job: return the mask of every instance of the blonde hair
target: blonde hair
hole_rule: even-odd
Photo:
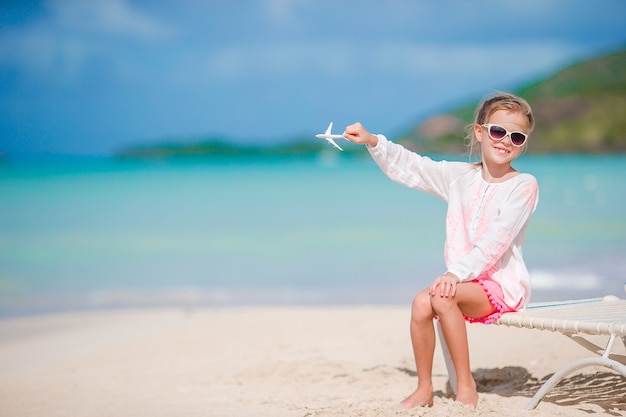
[[[470,158],[479,144],[474,132],[474,126],[477,124],[481,125],[487,123],[492,114],[499,110],[503,110],[520,113],[526,117],[528,126],[528,135],[534,130],[535,122],[531,107],[527,101],[522,98],[509,93],[501,92],[496,92],[483,101],[477,108],[474,115],[474,122],[470,124],[466,127],[466,141]],[[527,140],[523,147],[524,152],[528,144]]]

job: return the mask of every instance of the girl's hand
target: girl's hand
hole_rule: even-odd
[[[456,287],[460,280],[457,276],[447,271],[446,273],[438,277],[433,283],[430,288],[429,292],[431,296],[436,296],[438,291],[441,298],[454,297],[456,292]]]
[[[363,144],[368,145],[372,147],[376,146],[378,142],[378,138],[374,135],[369,132],[358,122],[347,127],[344,133],[344,137],[348,140],[354,143],[359,144]]]

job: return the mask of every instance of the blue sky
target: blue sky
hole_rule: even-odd
[[[64,0],[30,1],[3,2],[0,8],[0,152],[11,154],[43,153],[108,155],[126,146],[174,140],[191,140],[209,135],[226,136],[238,142],[279,142],[315,135],[332,120],[338,128],[361,120],[370,130],[394,136],[423,118],[459,104],[479,99],[493,90],[511,90],[552,73],[566,65],[626,46],[626,3],[622,0],[523,0],[427,1],[405,0],[373,1],[287,0]]]

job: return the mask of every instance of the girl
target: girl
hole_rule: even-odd
[[[472,322],[493,323],[504,313],[525,308],[530,295],[529,276],[522,257],[522,249],[529,220],[536,207],[538,196],[538,186],[534,176],[516,171],[511,164],[526,148],[528,136],[535,125],[530,105],[521,98],[503,92],[487,99],[477,108],[474,123],[468,127],[469,150],[480,146],[482,162],[477,164],[444,161],[436,162],[389,141],[382,135],[372,135],[359,122],[347,127],[344,136],[352,142],[366,145],[372,157],[388,177],[403,185],[438,196],[447,202],[445,254],[446,272],[436,278],[429,287],[417,294],[412,305],[410,331],[418,378],[417,388],[399,405],[404,408],[433,405],[432,367],[435,344],[434,317],[438,318],[457,374],[457,401],[476,408],[478,400],[476,385],[471,373],[465,320]]]

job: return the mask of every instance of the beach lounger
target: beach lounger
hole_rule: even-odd
[[[546,303],[539,303],[531,304],[525,311],[505,314],[495,324],[523,328],[545,330],[562,333],[581,345],[596,355],[579,360],[565,366],[552,375],[542,386],[527,405],[526,410],[534,409],[549,391],[564,378],[573,372],[588,366],[601,366],[609,368],[621,374],[626,378],[626,356],[611,353],[613,349],[616,339],[620,338],[626,346],[626,301],[613,296],[609,296],[602,298],[586,299]],[[452,390],[456,393],[456,376],[453,364],[439,325],[437,327]],[[608,337],[607,345],[603,348],[586,339],[584,335],[600,335]]]

